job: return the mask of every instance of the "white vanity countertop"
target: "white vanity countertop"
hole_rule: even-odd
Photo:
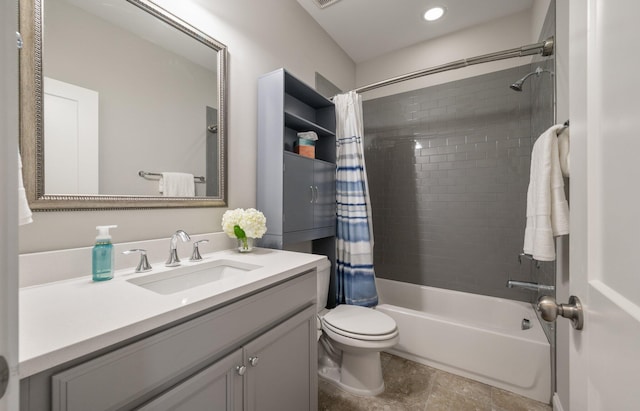
[[[183,266],[205,263],[212,260],[225,259],[262,266],[260,268],[168,295],[159,294],[128,282],[128,279],[164,272],[169,270],[157,262],[151,272],[135,274],[133,268],[116,271],[113,280],[94,283],[89,276],[50,283],[20,289],[19,300],[19,360],[20,378],[24,378],[63,363],[212,307],[219,305],[279,282],[316,267],[325,256],[257,248],[251,253],[241,254],[234,250],[227,250],[204,255],[204,260],[200,263],[183,262]]]

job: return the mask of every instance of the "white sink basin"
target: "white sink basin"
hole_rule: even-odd
[[[261,266],[239,262],[231,260],[217,260],[191,266],[186,266],[158,274],[152,274],[127,280],[130,283],[160,294],[171,294],[209,283],[232,277],[241,273],[261,268]]]

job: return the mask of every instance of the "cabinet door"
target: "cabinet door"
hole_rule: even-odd
[[[242,366],[242,348],[234,352],[200,372],[138,409],[142,411],[200,411],[204,410],[219,411],[243,411],[242,380],[241,372],[236,367]]]
[[[335,174],[336,168],[335,164],[321,161],[314,161],[314,188],[315,192],[314,209],[314,228],[331,227],[335,226],[336,222],[336,197]]]
[[[247,411],[292,411],[317,410],[317,361],[315,305],[313,305],[245,346],[245,362],[248,368],[245,381]]]
[[[284,159],[283,193],[284,207],[283,213],[284,217],[283,227],[285,232],[298,231],[312,229],[314,220],[313,207],[314,193],[313,160],[293,154],[285,154]],[[272,195],[279,195],[277,192]]]

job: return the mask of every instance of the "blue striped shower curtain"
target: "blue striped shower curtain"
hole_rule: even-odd
[[[362,143],[363,129],[362,104],[361,96],[352,91],[335,97],[334,101],[336,109],[337,163],[336,188],[337,214],[337,273],[336,292],[337,303],[364,306],[374,306],[378,303],[373,262],[373,235],[370,203]]]

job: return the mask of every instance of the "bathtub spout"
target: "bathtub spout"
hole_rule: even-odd
[[[535,291],[543,291],[552,292],[555,290],[555,286],[551,285],[543,285],[535,283],[529,282],[509,280],[506,286],[509,288],[520,288]]]

